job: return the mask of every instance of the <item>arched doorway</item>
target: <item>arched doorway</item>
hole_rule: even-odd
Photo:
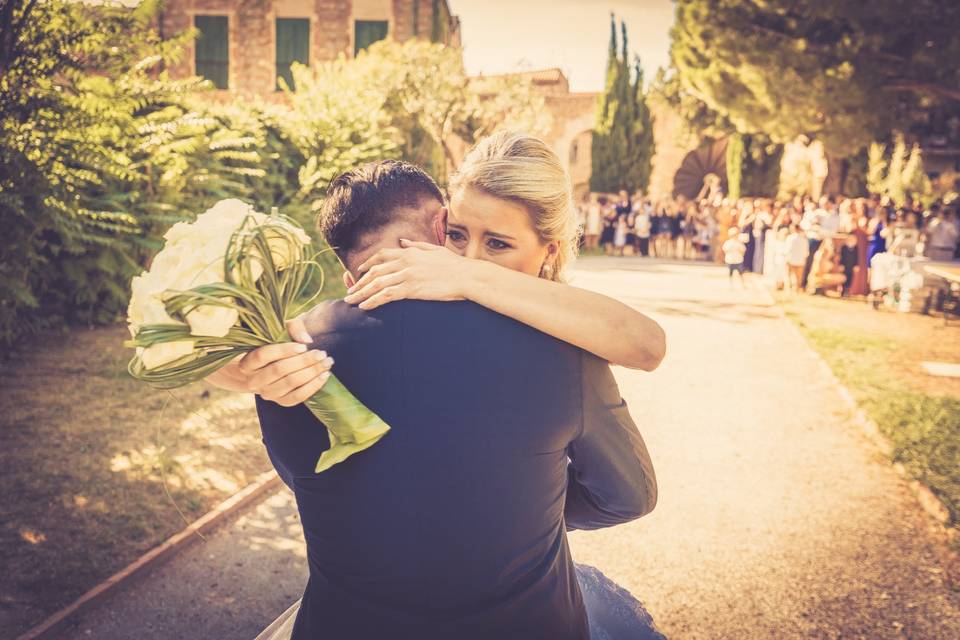
[[[686,154],[674,177],[673,196],[683,196],[689,199],[696,198],[703,186],[705,177],[711,173],[720,177],[722,190],[725,194],[727,189],[725,159],[727,142],[725,138],[718,141],[707,140],[697,149]]]

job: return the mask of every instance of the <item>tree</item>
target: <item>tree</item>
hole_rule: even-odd
[[[5,0],[0,7],[0,215],[5,231],[0,247],[0,344],[8,344],[25,332],[68,320],[94,322],[114,317],[126,298],[124,275],[136,268],[137,242],[150,212],[137,206],[144,186],[144,160],[135,150],[150,133],[141,129],[143,118],[160,104],[194,88],[196,81],[170,82],[161,74],[153,76],[157,63],[172,56],[180,41],[161,42],[150,26],[158,5],[147,1],[135,9],[91,6],[57,0],[40,3],[22,0]],[[113,46],[122,40],[130,46]]]
[[[886,155],[886,145],[878,143],[871,144],[868,152],[867,187],[872,194],[888,197],[896,206],[901,207],[912,201],[918,201],[927,204],[933,200],[933,187],[923,168],[922,154],[919,145],[915,144],[908,148],[902,134],[896,134],[889,159]]]
[[[679,0],[672,32],[671,57],[683,86],[743,132],[766,132],[775,142],[786,143],[802,135],[821,140],[829,154],[842,158],[852,156],[874,139],[883,138],[906,113],[948,103],[953,109],[960,105],[960,67],[950,62],[960,57],[960,4],[935,0],[879,0],[867,4],[856,0],[771,0],[762,3],[739,0]]]
[[[678,113],[683,123],[686,134],[697,140],[704,138],[721,139],[737,132],[733,124],[684,87],[675,68],[665,69],[661,67],[658,70],[650,91],[654,93],[666,104]]]
[[[630,114],[631,120],[630,135],[628,139],[627,176],[627,184],[631,191],[639,189],[646,190],[649,185],[652,168],[652,160],[655,150],[653,121],[644,90],[643,73],[639,57],[635,57],[633,86],[631,88],[632,104],[634,111]]]
[[[310,105],[316,120],[329,119],[328,129],[309,129],[285,110],[250,105],[218,106],[199,97],[211,84],[200,79],[170,80],[163,70],[164,63],[174,61],[193,32],[162,41],[154,28],[158,2],[143,2],[135,9],[51,0],[37,4],[26,0],[7,0],[0,8],[0,217],[6,233],[0,241],[0,348],[33,330],[76,322],[91,324],[115,320],[127,306],[129,281],[162,243],[161,236],[171,224],[199,213],[220,198],[242,197],[266,210],[274,204],[305,213],[300,220],[309,222],[309,204],[326,185],[309,171],[307,156],[312,153],[328,173],[353,167],[359,149],[374,148],[369,157],[379,156],[381,131],[363,127],[365,111],[338,119],[329,117],[335,110],[318,111],[318,104]],[[355,107],[350,94],[336,97],[341,113]]]
[[[342,58],[315,68],[295,67],[293,72],[297,91],[290,94],[293,110],[306,127],[328,126],[331,116],[317,109],[317,104],[327,105],[337,113],[331,126],[347,117],[353,121],[351,132],[364,123],[372,126],[362,140],[389,139],[390,149],[368,150],[382,154],[402,155],[409,160],[433,160],[436,152],[443,161],[430,163],[433,175],[442,181],[447,171],[456,167],[458,159],[450,144],[455,135],[470,144],[500,128],[506,127],[526,130],[533,134],[542,134],[549,129],[550,122],[544,107],[544,99],[525,78],[507,76],[473,79],[467,77],[460,49],[414,39],[405,42],[379,41],[353,59]]]
[[[741,195],[771,197],[775,196],[779,189],[780,163],[785,147],[772,141],[769,136],[757,131],[739,131],[730,120],[714,110],[688,90],[684,88],[675,69],[667,71],[660,69],[652,89],[667,104],[678,112],[684,123],[687,133],[699,140],[727,138],[726,166],[728,192],[731,197],[737,198]]]
[[[592,172],[590,180],[590,190],[611,192],[623,189],[630,191],[648,188],[654,150],[653,125],[651,114],[647,104],[640,59],[635,56],[632,70],[629,62],[626,26],[621,20],[621,40],[619,53],[615,19],[611,15],[611,30],[605,90],[598,99],[597,118],[592,140]]]
[[[742,194],[742,182],[743,162],[745,151],[743,137],[739,134],[734,133],[728,139],[726,150],[726,168],[728,192],[729,197],[733,199],[739,199]]]

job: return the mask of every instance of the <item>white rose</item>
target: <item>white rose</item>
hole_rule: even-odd
[[[134,337],[141,326],[147,324],[160,324],[177,323],[167,313],[160,296],[167,285],[155,275],[150,272],[145,272],[141,275],[133,278],[131,282],[132,294],[130,303],[128,307],[128,321],[131,334]]]
[[[237,322],[239,315],[236,309],[213,305],[201,305],[192,310],[186,315],[186,319],[191,329],[191,334],[195,336],[224,337]]]
[[[145,348],[138,348],[138,353],[145,368],[151,370],[189,355],[193,353],[194,345],[194,341],[176,341],[174,342],[161,343]]]
[[[195,274],[203,270],[204,274],[203,279],[184,276],[172,278],[177,282],[177,288],[190,288],[203,284],[224,281],[223,260],[231,237],[249,215],[256,225],[266,221],[267,216],[254,210],[252,206],[237,199],[227,199],[219,202],[202,214],[193,222],[180,222],[170,228],[164,236],[167,241],[165,248],[158,257],[170,250],[171,254],[161,267],[165,269],[174,269],[183,274]],[[179,260],[183,263],[175,267],[169,263],[174,260]]]
[[[190,235],[192,224],[188,221],[181,221],[173,225],[163,236],[168,245],[172,243],[177,242],[189,237]]]
[[[230,236],[243,222],[248,215],[253,217],[257,224],[261,224],[268,216],[255,211],[252,206],[237,199],[226,199],[218,202],[192,222],[180,222],[170,228],[164,237],[169,242],[179,242],[183,240],[193,243],[201,244],[208,240],[222,240],[224,250]]]
[[[299,244],[288,242],[286,238],[272,232],[268,226],[266,232],[271,255],[275,268],[280,272],[300,259],[301,248],[310,244],[311,239],[301,228],[279,221],[272,224],[283,227],[287,232],[292,232]]]

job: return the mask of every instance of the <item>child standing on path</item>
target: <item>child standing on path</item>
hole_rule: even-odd
[[[737,272],[739,276],[741,286],[745,286],[743,278],[744,264],[744,258],[746,251],[746,246],[740,237],[740,233],[738,227],[733,227],[728,230],[728,238],[721,247],[724,254],[724,262],[727,264],[729,272],[729,280],[732,286],[733,273]]]
[[[793,224],[790,232],[785,241],[786,262],[788,274],[787,280],[788,288],[794,292],[798,291],[802,288],[803,274],[809,252],[809,243],[806,237],[801,231],[799,225]]]

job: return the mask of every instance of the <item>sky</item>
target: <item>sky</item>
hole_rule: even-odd
[[[669,30],[673,22],[674,7],[670,0],[449,0],[452,12],[461,18],[465,63],[470,74],[489,74],[554,67],[560,67],[568,77],[572,91],[599,91],[603,89],[610,30],[609,25],[611,11],[627,23],[629,51],[640,55],[646,82],[652,81],[658,67],[669,63]]]

